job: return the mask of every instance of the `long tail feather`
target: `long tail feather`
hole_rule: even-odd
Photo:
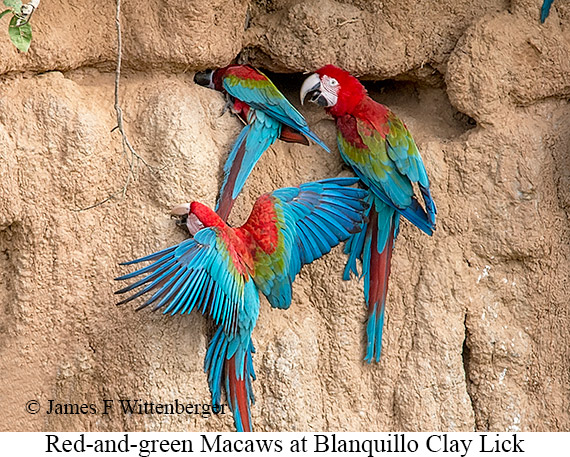
[[[227,160],[224,166],[224,178],[217,203],[216,208],[217,213],[223,221],[227,221],[235,200],[233,197],[235,188],[236,181],[241,170],[245,152],[246,152],[245,143],[246,138],[251,126],[247,124],[242,130],[231,150]]]
[[[540,16],[541,23],[544,23],[550,12],[551,7],[553,2],[553,0],[544,0],[543,4],[541,8],[541,18]]]
[[[280,135],[282,128],[280,123],[260,111],[250,110],[248,116],[249,124],[244,127],[232,149],[224,167],[224,179],[217,204],[216,211],[221,218],[226,221],[235,200],[242,190],[248,177],[264,152],[275,142]]]
[[[230,338],[220,327],[211,341],[206,355],[204,369],[208,374],[208,381],[214,405],[219,405],[221,401],[221,390],[224,385],[226,392],[226,396],[234,417],[234,421],[237,431],[252,431],[250,407],[255,401],[252,390],[252,381],[256,379],[253,367],[252,355],[255,351],[250,338],[246,344],[242,341],[237,342],[235,337]]]
[[[379,221],[382,226],[383,222],[378,220],[378,214],[374,208],[367,231],[363,259],[363,270],[365,278],[365,297],[368,309],[367,338],[367,349],[365,359],[369,363],[374,360],[378,362],[381,356],[383,327],[384,323],[385,308],[391,264],[392,251],[398,223],[399,215],[394,213],[390,216],[387,240],[382,244],[379,240]]]
[[[230,406],[234,415],[234,419],[237,431],[242,432],[252,432],[249,396],[247,390],[247,380],[243,378],[239,379],[237,375],[236,364],[236,357],[234,356],[226,362],[225,373],[226,371],[226,392]],[[247,360],[244,359],[243,363],[246,364]],[[242,369],[245,371],[245,367]]]
[[[362,231],[351,236],[345,246],[344,252],[349,255],[342,279],[349,280],[351,272],[358,276],[357,265],[357,259],[362,261],[362,275],[364,279],[364,287],[365,301],[368,309],[367,336],[367,347],[365,359],[369,363],[374,360],[378,362],[381,356],[382,336],[389,276],[391,267],[391,260],[394,241],[397,236],[399,229],[400,214],[391,207],[383,203],[381,199],[371,193],[367,200],[371,205],[366,215],[367,222],[364,223]]]

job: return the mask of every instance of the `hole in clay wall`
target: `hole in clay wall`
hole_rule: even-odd
[[[377,101],[387,106],[393,111],[405,122],[415,139],[421,142],[423,138],[452,139],[475,127],[476,123],[472,118],[456,110],[449,101],[444,85],[437,87],[430,86],[414,81],[386,80],[382,81],[363,81],[371,97]],[[299,89],[307,75],[300,73],[289,74],[268,72],[261,69],[276,85],[296,107],[300,108],[299,97]],[[301,108],[301,112],[307,111]],[[313,111],[312,107],[307,109]]]

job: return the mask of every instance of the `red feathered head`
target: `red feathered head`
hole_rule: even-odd
[[[367,93],[363,85],[354,77],[344,70],[333,65],[326,65],[318,70],[307,78],[304,82],[301,88],[301,102],[310,95],[310,101],[318,104],[324,107],[328,112],[334,116],[341,116],[345,114],[353,112],[354,108],[360,103]]]
[[[186,224],[187,228],[193,237],[197,232],[206,227],[222,227],[225,225],[218,215],[208,207],[198,202],[179,204],[171,210],[171,215],[181,218],[179,225]]]

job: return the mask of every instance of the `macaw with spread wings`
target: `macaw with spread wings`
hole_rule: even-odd
[[[213,404],[219,405],[224,388],[238,431],[252,431],[250,407],[253,402],[252,382],[255,378],[252,356],[254,349],[251,336],[259,314],[259,292],[263,293],[273,307],[288,308],[291,302],[292,284],[301,267],[328,253],[332,247],[347,239],[362,227],[367,207],[365,191],[351,186],[358,182],[358,178],[337,178],[303,184],[298,187],[283,188],[258,198],[247,221],[241,227],[233,228],[227,225],[217,213],[197,202],[181,205],[173,209],[173,214],[184,217],[192,237],[176,245],[147,256],[121,265],[130,265],[148,262],[152,264],[115,279],[124,280],[138,279],[133,283],[115,293],[132,293],[118,304],[123,304],[142,296],[149,297],[138,309],[152,305],[154,310],[161,310],[163,314],[187,314],[194,310],[210,315],[218,329],[209,345],[205,359],[205,366]]]

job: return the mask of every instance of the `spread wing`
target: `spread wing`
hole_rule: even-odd
[[[347,187],[359,181],[355,178],[337,178],[308,183],[295,188],[285,188],[275,191],[268,196],[274,212],[274,220],[277,236],[275,244],[267,248],[258,250],[255,257],[255,270],[254,281],[273,307],[289,308],[291,300],[291,284],[303,265],[310,263],[327,253],[335,246],[361,228],[367,204],[365,200],[367,192],[357,188]],[[250,220],[255,219],[255,211],[264,206],[256,204]]]
[[[128,265],[151,261],[150,265],[115,279],[128,280],[141,276],[139,280],[114,293],[121,294],[140,289],[117,304],[123,304],[142,296],[152,294],[138,309],[154,304],[153,310],[162,309],[163,314],[190,313],[194,308],[211,316],[216,324],[222,326],[229,335],[236,333],[238,322],[237,316],[244,306],[244,285],[250,278],[245,268],[231,252],[220,230],[215,228],[205,228],[196,233],[194,238],[185,240],[179,244],[147,256],[121,264]]]

